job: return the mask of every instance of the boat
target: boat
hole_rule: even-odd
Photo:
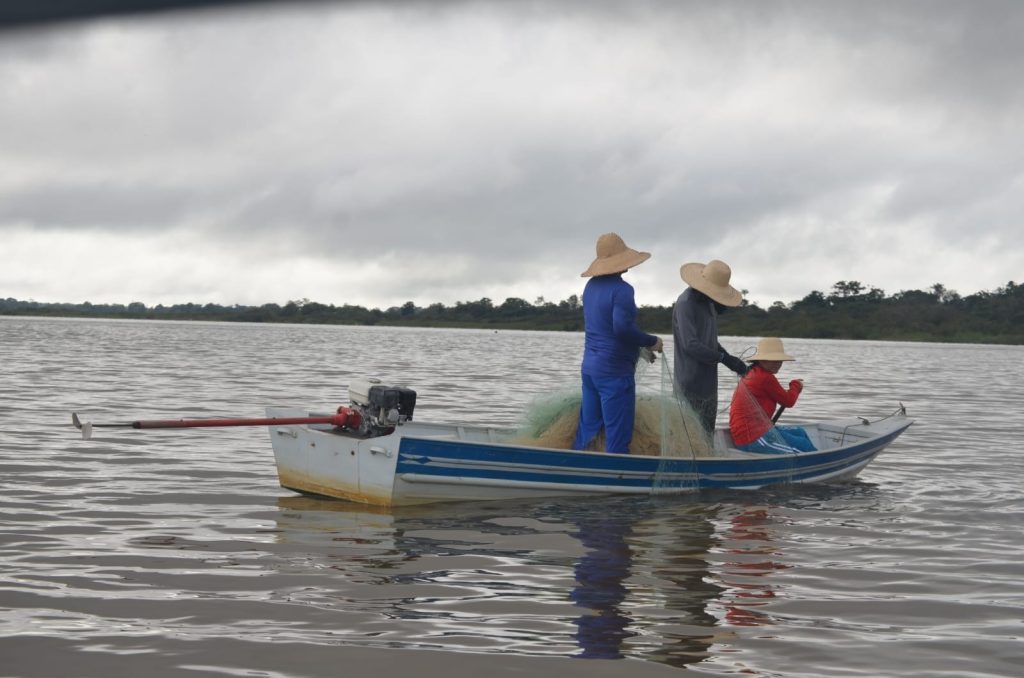
[[[516,442],[513,429],[470,425],[413,422],[415,391],[402,387],[390,387],[371,379],[350,384],[351,408],[340,407],[345,424],[293,423],[268,426],[280,484],[290,490],[380,506],[400,506],[456,501],[498,500],[609,494],[676,494],[710,488],[753,489],[775,485],[842,482],[852,479],[913,423],[902,404],[893,414],[874,421],[859,417],[802,424],[818,450],[788,454],[751,453],[734,448],[726,428],[715,431],[713,454],[701,457],[628,455],[532,447]],[[266,408],[268,420],[294,421],[321,416],[297,407],[273,406]]]

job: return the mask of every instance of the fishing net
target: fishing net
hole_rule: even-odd
[[[701,416],[681,394],[675,393],[674,382],[667,358],[663,355],[660,361],[661,365],[660,391],[659,398],[662,443],[662,455],[652,481],[652,494],[670,494],[697,489],[700,484],[696,458],[713,456],[715,452],[713,434],[705,429]]]
[[[528,406],[521,425],[509,442],[516,444],[557,449],[571,449],[577,428],[582,397],[579,391],[566,390],[532,401]],[[603,432],[599,437],[603,439]]]
[[[655,373],[649,360],[638,360],[636,376],[637,393],[633,435],[629,453],[636,455],[691,458],[713,456],[711,436],[705,435],[696,414],[688,405],[677,400],[672,393],[672,379],[665,357],[660,357],[655,360],[662,365],[660,373]],[[582,397],[578,388],[549,395],[535,400],[528,406],[521,425],[509,442],[522,445],[559,449],[571,449],[578,424]],[[586,449],[594,451],[604,451],[604,433],[600,432]]]
[[[636,386],[636,410],[630,454],[658,457],[659,461],[652,480],[652,494],[672,494],[697,488],[701,485],[697,459],[716,457],[715,434],[705,429],[700,415],[685,398],[674,393],[672,373],[665,355],[657,357],[647,351],[647,359],[638,360],[635,376]],[[528,407],[521,423],[509,442],[517,445],[557,449],[571,449],[578,425],[582,397],[578,386],[535,399]],[[733,374],[731,398],[724,399],[724,407],[716,413],[719,426],[728,423],[731,404],[742,401],[764,443],[763,453],[790,459],[790,483],[798,449],[793,448],[792,429],[802,432],[800,427],[776,426],[771,412],[765,412],[743,379]],[[603,430],[590,443],[587,450],[602,451],[606,448]],[[735,447],[727,428],[716,433],[722,437],[718,448]],[[744,357],[754,350],[750,346],[740,357]]]

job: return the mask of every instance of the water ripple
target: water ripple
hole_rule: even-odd
[[[442,506],[387,511],[301,496],[279,489],[265,429],[146,431],[96,428],[94,439],[82,442],[68,420],[73,410],[98,423],[192,416],[262,416],[265,404],[295,404],[328,410],[347,401],[346,384],[355,377],[374,376],[417,389],[420,419],[514,425],[533,397],[576,385],[582,341],[578,334],[0,318],[0,418],[5,424],[0,463],[0,675],[53,676],[176,675],[334,676],[345,665],[383,672],[435,670],[451,677],[485,672],[672,675],[841,676],[1001,676],[1017,674],[1024,595],[1021,569],[1024,459],[1013,448],[1020,424],[1005,414],[1018,383],[995,366],[1019,363],[1024,350],[1014,347],[786,340],[800,360],[785,369],[808,380],[805,396],[789,417],[887,416],[902,400],[918,423],[853,484],[833,487],[793,487],[754,492],[705,492],[682,498],[614,498]],[[727,349],[740,350],[752,340],[726,338]]]

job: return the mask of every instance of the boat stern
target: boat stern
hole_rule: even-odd
[[[336,429],[328,425],[269,425],[269,431],[280,484],[283,488],[302,493],[338,498],[371,505],[390,506],[392,502],[395,464],[397,459],[397,438],[392,436],[366,437]],[[267,407],[267,416],[276,418],[310,416],[302,410],[285,407]]]

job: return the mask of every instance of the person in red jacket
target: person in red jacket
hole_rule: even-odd
[[[730,407],[729,420],[730,433],[736,447],[745,451],[775,453],[812,451],[816,449],[803,428],[798,426],[776,427],[772,420],[776,405],[789,409],[795,405],[803,388],[802,380],[795,379],[790,381],[788,390],[782,386],[776,376],[785,361],[794,361],[792,357],[785,353],[781,339],[773,337],[767,337],[759,340],[755,354],[748,359],[752,364],[750,369],[737,385]]]

